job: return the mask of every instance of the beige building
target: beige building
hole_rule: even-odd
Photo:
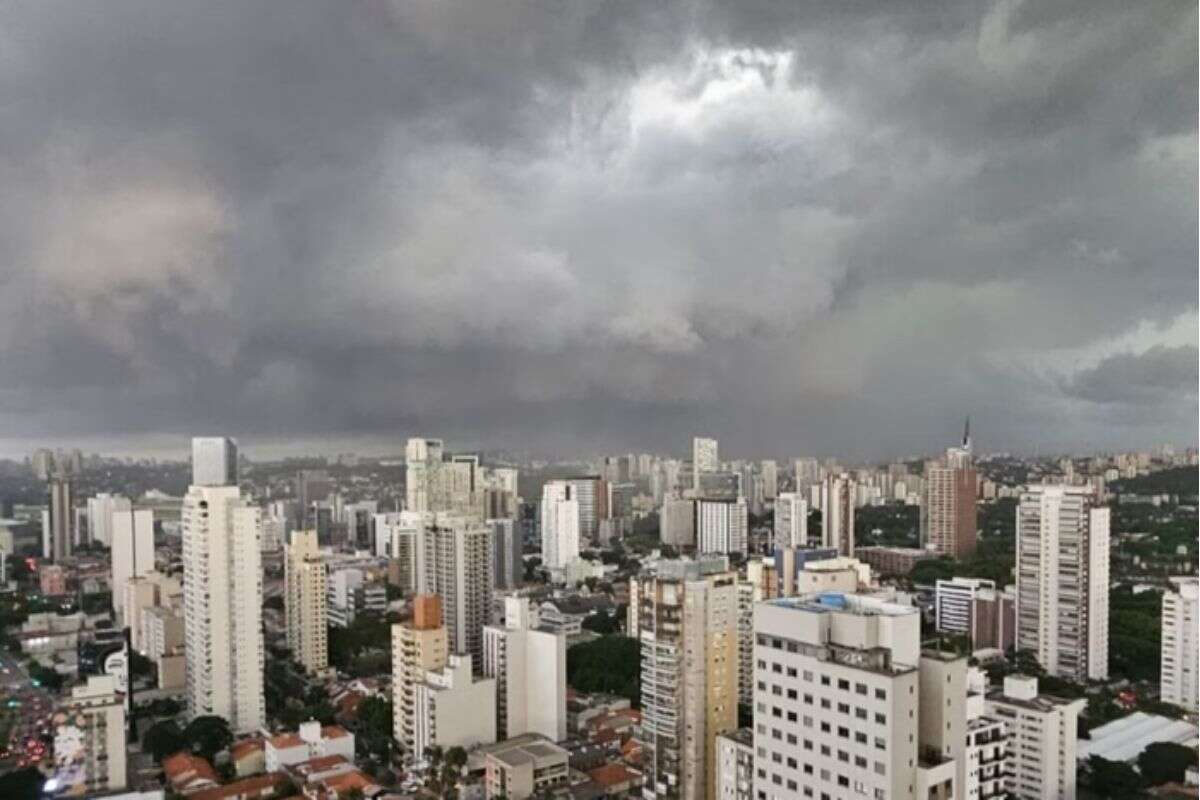
[[[846,473],[828,476],[820,486],[820,509],[822,513],[822,547],[836,549],[840,555],[851,557],[855,556],[855,514],[857,485],[853,477]]]
[[[414,736],[413,753],[422,758],[429,748],[436,745],[445,750],[455,746],[466,748],[496,742],[496,719],[494,714],[496,683],[494,678],[474,678],[472,672],[472,663],[469,655],[449,655],[447,663],[441,670],[427,671],[423,681],[414,687]]]
[[[487,799],[504,798],[511,800],[525,800],[537,793],[568,784],[570,775],[568,752],[546,737],[530,732],[481,749],[485,771],[485,789]]]
[[[716,736],[737,729],[738,658],[738,608],[737,577],[723,556],[691,560],[659,561],[651,573],[632,580],[631,598],[636,595],[638,604],[638,629],[642,656],[641,693],[643,718],[640,735],[645,773],[643,797],[679,797],[685,800],[714,799],[716,782]]]
[[[496,733],[501,739],[529,733],[541,734],[554,742],[567,737],[566,691],[566,636],[539,624],[537,610],[531,608],[527,597],[511,596],[504,598],[504,618],[501,625],[484,627],[484,676],[496,679]]]
[[[1200,712],[1198,657],[1200,650],[1200,581],[1195,577],[1175,577],[1170,579],[1173,587],[1164,593],[1162,608],[1161,665],[1161,700],[1174,704],[1194,714]]]
[[[1012,774],[1007,786],[1010,796],[1024,800],[1074,800],[1077,793],[1076,781],[1077,763],[1077,719],[1086,704],[1086,699],[1065,700],[1039,694],[1037,677],[1007,676],[1002,690],[989,694],[986,702],[988,715],[1006,722],[1010,738]]]
[[[70,699],[64,703],[55,718],[54,751],[54,774],[59,784],[60,796],[92,796],[123,789],[127,786],[125,713],[125,695],[118,690],[118,680],[114,675],[90,676],[86,684],[73,688]]]
[[[441,670],[448,662],[447,632],[442,623],[441,601],[437,595],[418,595],[414,600],[414,614],[413,621],[392,625],[393,669],[393,691],[394,737],[407,752],[412,752],[415,744],[416,718],[416,687],[423,682],[428,671]]]
[[[294,659],[310,675],[324,673],[328,667],[327,625],[327,592],[328,568],[320,553],[316,530],[293,531],[285,552],[285,603],[288,645]]]
[[[492,561],[493,557],[492,528],[485,523],[459,515],[439,514],[425,528],[423,534],[422,593],[440,595],[442,605],[442,616],[451,652],[470,654],[476,669],[482,669],[483,651],[483,625],[490,623],[493,581]]]

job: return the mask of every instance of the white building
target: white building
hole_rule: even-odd
[[[846,473],[828,476],[820,485],[820,509],[822,513],[822,547],[837,549],[840,555],[851,557],[855,556],[855,519],[856,485],[854,478]]]
[[[774,508],[774,530],[773,549],[779,547],[807,547],[808,527],[808,503],[800,492],[784,492],[777,496]]]
[[[355,738],[353,734],[338,725],[323,726],[314,719],[300,724],[296,732],[287,732],[265,738],[264,746],[265,768],[267,772],[274,772],[318,757],[341,756],[351,762],[355,760]]]
[[[505,617],[503,625],[484,627],[484,652],[483,675],[496,679],[496,731],[501,739],[528,733],[538,733],[553,741],[563,740],[567,734],[566,699],[566,636],[539,626],[536,609],[530,610],[528,598],[512,596],[505,598]]]
[[[694,547],[696,543],[694,501],[668,494],[663,500],[660,515],[660,539],[662,544],[677,547]]]
[[[143,576],[155,571],[154,522],[152,509],[114,510],[111,517],[111,573],[112,603],[118,615],[122,615],[124,604],[124,587],[129,578]]]
[[[114,495],[107,493],[100,493],[87,499],[86,513],[88,533],[92,541],[99,542],[107,546],[111,546],[112,536],[112,520],[114,512],[123,511],[129,511],[132,507],[129,499],[120,495]]]
[[[464,655],[450,655],[447,666],[440,670],[426,672],[424,682],[416,685],[414,695],[415,713],[414,752],[422,757],[430,746],[436,745],[446,749],[457,746],[465,748],[496,741],[496,718],[487,710],[495,708],[496,680],[491,678],[472,679],[471,659]]]
[[[551,481],[544,485],[540,510],[543,566],[551,570],[560,569],[579,556],[580,549],[581,528],[580,503],[573,497],[573,485],[567,481]]]
[[[733,732],[717,735],[716,740],[716,781],[715,796],[716,800],[753,800],[754,763],[753,732],[749,729],[739,729]]]
[[[1004,681],[1003,691],[989,694],[986,703],[988,715],[1006,722],[1009,737],[1012,771],[1007,787],[1010,796],[1024,800],[1073,800],[1076,796],[1076,740],[1078,715],[1087,702],[1081,698],[1069,701],[1038,694],[1037,678],[1022,676],[1007,676]]]
[[[265,724],[263,684],[264,654],[262,622],[263,580],[260,548],[261,510],[242,497],[236,486],[192,486],[184,498],[181,514],[183,551],[187,711],[191,718],[210,714],[226,718],[235,733],[255,732]]]
[[[1196,657],[1200,648],[1200,610],[1197,605],[1200,580],[1195,577],[1175,577],[1171,581],[1173,588],[1164,593],[1162,607],[1161,664],[1161,701],[1179,706],[1194,714],[1200,712],[1200,698],[1197,693],[1200,679]]]
[[[700,476],[704,473],[718,472],[720,466],[718,448],[718,441],[712,438],[694,437],[692,444],[692,460],[693,490],[699,491],[701,486]]]
[[[940,632],[969,636],[972,630],[972,610],[976,599],[982,591],[995,592],[995,581],[985,579],[956,577],[950,580],[940,579],[936,581],[935,608],[935,620],[936,630]]]
[[[450,650],[455,653],[468,653],[481,669],[483,652],[482,629],[491,620],[493,565],[492,528],[484,523],[456,515],[438,515],[437,520],[425,528],[422,541],[424,570],[422,593],[440,595]]]
[[[695,499],[695,522],[697,549],[699,553],[740,553],[744,554],[748,552],[748,511],[745,499],[739,496],[736,500]]]
[[[1017,648],[1034,652],[1040,665],[1051,675],[1078,681],[1103,680],[1108,676],[1109,508],[1098,507],[1090,489],[1063,485],[1034,485],[1022,492],[1017,509]]]
[[[192,437],[192,486],[236,486],[238,482],[238,457],[236,440],[225,437]]]
[[[90,676],[85,685],[73,687],[70,698],[62,706],[63,718],[54,731],[54,778],[62,795],[91,796],[104,794],[127,788],[127,770],[125,696],[119,690],[116,675]]]

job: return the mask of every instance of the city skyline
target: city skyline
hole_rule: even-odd
[[[449,440],[567,452],[670,446],[699,431],[722,440],[729,452],[907,453],[939,449],[945,420],[972,413],[982,449],[1116,449],[1197,440],[1195,5],[1168,1],[1145,9],[1119,4],[862,4],[792,13],[772,4],[691,2],[633,5],[566,4],[556,13],[452,3],[353,7],[306,1],[277,8],[113,2],[93,14],[51,1],[4,10],[6,81],[0,86],[3,290],[0,306],[0,451],[28,450],[10,443],[104,435],[131,448],[206,431],[300,443],[435,431]]]

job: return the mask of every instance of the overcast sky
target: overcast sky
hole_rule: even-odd
[[[191,433],[231,433],[252,448],[398,450],[405,435],[443,436],[451,446],[521,446],[551,452],[686,450],[692,433],[718,436],[727,456],[887,456],[939,449],[955,438],[968,412],[983,450],[1079,450],[1194,443],[1197,437],[1197,21],[1195,0],[1175,2],[795,2],[791,0],[467,2],[37,2],[0,5],[0,454],[21,455],[35,443],[79,443],[123,451],[182,448]]]

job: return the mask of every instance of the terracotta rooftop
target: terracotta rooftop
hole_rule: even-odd
[[[304,741],[297,733],[285,733],[271,737],[268,741],[274,749],[285,749],[303,745]]]
[[[587,773],[594,782],[606,788],[621,784],[637,777],[637,775],[620,764],[612,763],[591,770]]]
[[[231,749],[231,758],[236,761],[249,755],[256,752],[260,752],[264,750],[264,743],[262,739],[255,738],[241,741],[234,744]]]
[[[268,789],[273,789],[278,784],[283,782],[287,777],[281,773],[269,773],[264,775],[247,778],[225,785],[199,791],[191,795],[192,800],[224,800],[246,796],[258,796]]]

